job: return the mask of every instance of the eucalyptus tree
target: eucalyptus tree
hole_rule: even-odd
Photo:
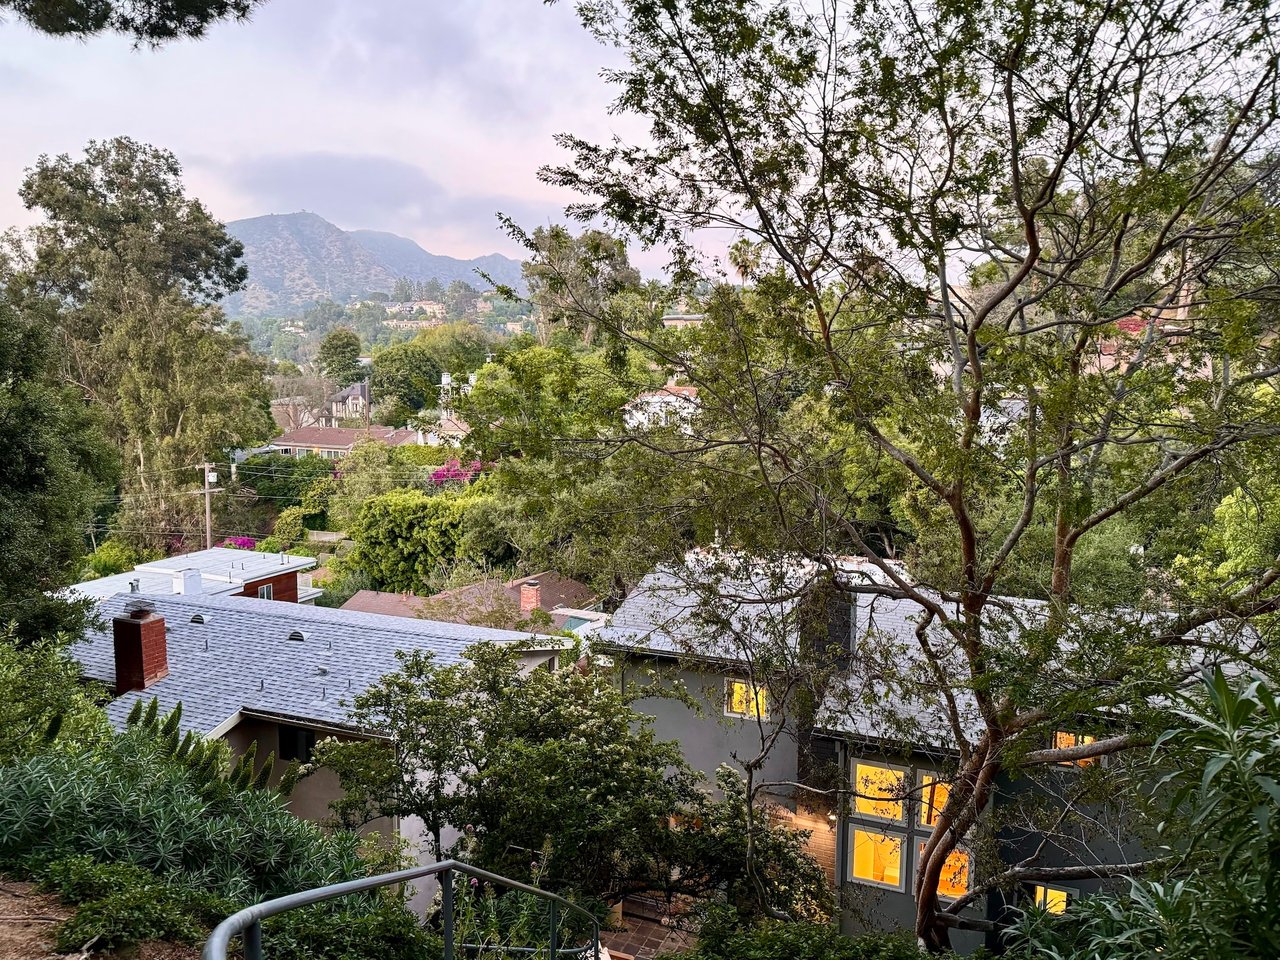
[[[715,280],[702,328],[677,334],[608,300],[570,321],[631,345],[699,388],[700,415],[686,432],[625,438],[661,453],[702,492],[704,513],[725,542],[746,552],[791,554],[832,569],[835,555],[854,555],[875,575],[844,588],[867,602],[909,604],[916,627],[907,650],[872,637],[834,711],[857,715],[873,700],[927,705],[956,758],[948,794],[915,872],[916,934],[932,950],[947,946],[950,928],[979,925],[963,909],[987,891],[1028,882],[1130,875],[1151,865],[1121,857],[1052,868],[1037,858],[987,862],[971,893],[944,905],[936,890],[948,858],[993,818],[993,793],[1007,778],[1114,759],[1100,793],[1123,807],[1125,756],[1163,722],[1162,703],[1207,658],[1265,663],[1271,613],[1280,605],[1280,557],[1191,591],[1171,563],[1206,512],[1273,451],[1280,426],[1276,316],[1277,57],[1274,12],[1266,3],[1080,0],[978,3],[584,0],[576,5],[587,29],[622,52],[615,109],[649,122],[645,144],[559,138],[573,159],[541,176],[583,195],[572,211],[632,241],[668,249],[677,286]],[[1081,777],[1042,829],[1079,841],[1084,820],[1096,821]],[[732,241],[739,288],[697,247],[711,230]],[[880,709],[887,732],[916,736],[920,711]],[[1084,566],[1097,559],[1126,579],[1110,596]],[[884,556],[895,540],[908,545],[908,573]],[[1066,745],[1055,733],[1088,728]]]
[[[248,271],[239,261],[244,250],[198,200],[186,196],[177,159],[167,151],[122,137],[88,143],[83,158],[42,156],[27,173],[19,193],[23,203],[43,218],[22,240],[10,287],[16,297],[41,298],[56,307],[59,373],[103,414],[109,437],[118,445],[125,464],[122,501],[129,538],[152,545],[193,525],[198,529],[198,505],[177,488],[196,479],[195,467],[207,459],[224,459],[228,451],[266,440],[272,429],[264,361],[253,356],[238,326],[227,323],[216,302],[243,285]]]
[[[84,38],[103,33],[117,33],[131,38],[137,43],[155,47],[173,39],[202,37],[209,25],[228,19],[245,20],[263,0],[0,0],[0,12],[7,12],[34,30],[52,35]]]

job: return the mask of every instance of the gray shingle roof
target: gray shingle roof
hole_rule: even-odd
[[[628,649],[658,654],[703,656],[718,659],[735,659],[742,644],[728,634],[740,637],[761,636],[777,641],[793,632],[793,617],[798,601],[791,593],[803,586],[805,578],[797,574],[790,582],[776,583],[766,576],[756,580],[720,579],[711,590],[697,590],[690,583],[699,578],[696,571],[667,567],[646,575],[612,616],[610,624],[593,634],[593,645],[603,648]],[[716,630],[716,622],[729,626],[727,631]]]
[[[396,651],[420,650],[434,654],[439,664],[456,663],[466,648],[480,641],[521,644],[537,649],[557,649],[559,640],[525,633],[379,615],[244,597],[118,594],[98,604],[105,628],[89,631],[85,641],[71,648],[88,677],[113,685],[116,677],[111,619],[144,601],[165,619],[169,675],[143,691],[128,692],[107,706],[108,717],[120,727],[136,701],[158,698],[162,712],[183,704],[182,728],[206,734],[219,730],[241,710],[258,711],[318,724],[341,725],[347,721],[345,702],[397,668]],[[302,640],[288,639],[294,630],[304,635]],[[198,614],[205,623],[191,621]]]

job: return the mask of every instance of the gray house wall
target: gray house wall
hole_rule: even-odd
[[[657,697],[645,697],[635,702],[634,710],[653,718],[653,729],[658,739],[678,741],[690,766],[704,774],[712,784],[717,767],[727,763],[733,766],[733,755],[749,759],[760,752],[762,732],[777,729],[774,721],[724,716],[724,681],[729,674],[696,670],[669,659],[630,657],[618,659],[620,680],[624,690],[640,685],[658,684],[669,689],[678,684],[698,703],[700,710],[695,710],[680,700]],[[795,742],[785,731],[775,743],[761,775],[766,780],[793,781],[797,775],[797,754]]]

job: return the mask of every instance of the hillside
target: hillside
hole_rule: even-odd
[[[389,292],[397,276],[418,280],[436,279],[446,283],[461,279],[481,289],[487,286],[476,272],[479,268],[499,282],[520,285],[520,262],[497,254],[466,260],[429,253],[412,240],[394,234],[369,230],[345,231],[312,212],[269,215],[227,223],[228,232],[244,243],[249,279],[245,291],[227,299],[225,307],[230,316],[241,317],[291,313],[319,300],[330,299],[340,303],[372,291]]]

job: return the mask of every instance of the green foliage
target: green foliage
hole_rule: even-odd
[[[829,924],[767,920],[754,925],[744,925],[732,909],[718,908],[709,912],[700,931],[698,945],[695,950],[676,955],[672,960],[918,960],[922,955],[913,938],[904,933],[846,936]]]
[[[1229,681],[1220,669],[1205,675],[1200,697],[1183,697],[1179,714],[1182,725],[1163,734],[1153,755],[1155,769],[1175,767],[1156,783],[1158,796],[1172,798],[1164,832],[1172,855],[1156,878],[1131,880],[1126,895],[1099,894],[1073,904],[1061,918],[1030,909],[1012,933],[1013,957],[1059,960],[1132,960],[1154,956],[1186,960],[1215,956],[1262,960],[1280,953],[1280,877],[1275,868],[1280,859],[1280,708],[1272,682],[1261,679]]]
[[[726,765],[717,770],[716,782],[722,798],[705,802],[697,811],[697,828],[682,830],[685,860],[703,871],[711,888],[720,891],[736,915],[749,921],[782,913],[794,920],[819,925],[829,920],[835,910],[835,896],[820,865],[806,852],[807,832],[761,823],[763,816],[754,817],[754,866],[756,881],[745,870],[749,832],[746,805],[746,786],[741,776]]]
[[[480,483],[458,489],[442,489],[432,493],[409,489],[395,490],[366,500],[350,533],[357,546],[354,562],[367,573],[377,589],[417,592],[432,582],[444,568],[459,560],[502,562],[504,556],[493,554],[502,549],[502,544],[468,535],[479,532],[476,526],[489,497]]]
[[[378,404],[396,405],[404,411],[404,415],[394,418],[392,425],[401,426],[413,415],[425,407],[433,407],[437,404],[442,368],[436,352],[422,342],[416,340],[389,347],[375,353],[372,362],[372,392]]]
[[[24,204],[44,217],[28,234],[32,254],[12,283],[33,304],[47,294],[61,339],[60,372],[102,416],[103,427],[122,455],[124,493],[115,523],[120,538],[137,547],[161,547],[182,531],[200,529],[199,503],[176,490],[198,478],[192,464],[226,459],[230,450],[256,445],[273,433],[264,361],[252,354],[240,330],[210,304],[242,287],[247,273],[239,261],[243,249],[199,202],[185,196],[179,163],[172,154],[123,137],[87,144],[84,158],[42,156],[26,176],[20,192]]]
[[[155,937],[196,943],[214,921],[253,901],[366,875],[374,865],[364,859],[361,838],[346,831],[328,832],[291,814],[283,803],[297,768],[286,771],[278,790],[264,789],[272,764],[256,765],[252,749],[233,764],[225,743],[179,733],[180,713],[159,716],[156,701],[137,701],[125,731],[99,744],[37,754],[0,766],[0,869],[41,879],[81,908],[58,936],[63,946],[79,948],[95,935],[104,947]],[[280,944],[280,955],[300,957],[407,956],[423,942],[415,921],[395,892],[377,896],[351,898],[315,914],[326,920],[310,924],[296,916],[267,927]]]
[[[106,692],[83,682],[80,666],[68,652],[66,642],[43,639],[19,646],[12,637],[0,637],[0,766],[16,762],[56,746],[59,750],[91,745],[105,739],[109,729],[105,716],[94,701]]]
[[[156,940],[196,944],[210,926],[234,910],[230,902],[201,893],[188,885],[165,882],[141,867],[128,863],[100,863],[88,856],[81,855],[51,862],[41,867],[37,873],[44,888],[57,892],[64,902],[78,906],[75,915],[58,928],[57,942],[59,950],[74,951],[93,941],[94,949],[113,949],[143,941]]]
[[[45,3],[28,0],[0,0],[0,10],[9,10],[22,22],[37,31],[54,35],[84,38],[106,32],[122,34],[140,44],[158,46],[173,39],[202,37],[209,26],[226,19],[243,20],[264,0],[163,0],[159,2],[141,2],[137,0],[71,0],[67,2]]]
[[[300,457],[274,453],[252,455],[237,468],[238,478],[258,496],[269,500],[277,511],[302,505],[304,496],[315,482],[332,476],[334,470],[332,462],[314,454],[306,454]]]
[[[104,577],[132,570],[136,566],[146,560],[158,559],[158,555],[153,553],[141,553],[119,540],[109,538],[100,544],[85,560],[88,571],[94,577]]]
[[[304,521],[307,514],[304,508],[295,506],[281,511],[276,520],[272,533],[272,538],[287,547],[301,542],[305,537],[305,526]]]
[[[614,683],[575,668],[521,672],[518,651],[479,644],[468,652],[469,661],[442,668],[418,653],[403,655],[401,669],[355,699],[353,719],[392,736],[394,749],[382,742],[320,744],[317,758],[337,771],[346,794],[337,812],[352,823],[387,815],[419,815],[437,837],[447,825],[466,829],[456,852],[467,861],[518,880],[539,876],[556,889],[575,889],[588,897],[615,897],[632,890],[661,889],[672,883],[680,839],[670,819],[699,800],[695,779],[675,743],[656,740],[649,721],[631,709]]]
[[[56,312],[53,302],[25,294],[21,277],[15,276],[6,257],[0,252],[0,442],[8,453],[0,462],[0,625],[13,625],[24,640],[82,629],[88,612],[84,604],[74,604],[50,594],[78,578],[85,530],[117,469],[116,457],[104,439],[101,418],[58,376],[55,337]]]
[[[326,335],[321,342],[317,359],[319,367],[325,377],[333,381],[343,388],[364,379],[363,367],[359,362],[361,344],[359,336],[353,331],[347,328],[337,328]]]

